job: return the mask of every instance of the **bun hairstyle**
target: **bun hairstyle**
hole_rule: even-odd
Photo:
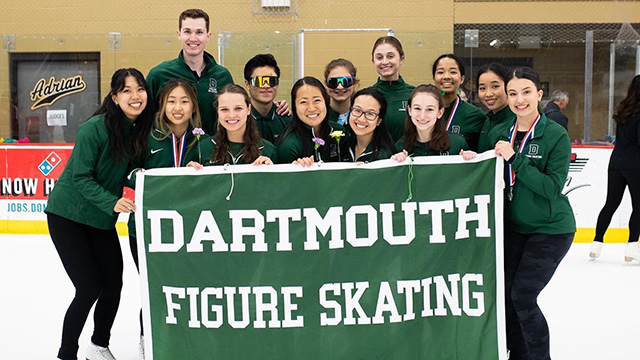
[[[506,88],[507,79],[509,76],[509,72],[506,67],[501,64],[497,63],[490,63],[482,66],[479,70],[476,76],[476,85],[479,84],[479,79],[481,75],[488,72],[492,72],[498,76],[505,84],[505,92]]]

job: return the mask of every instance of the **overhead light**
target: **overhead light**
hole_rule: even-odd
[[[496,48],[498,48],[502,45],[501,41],[497,40],[499,39],[496,39],[492,40],[489,44],[489,46]]]

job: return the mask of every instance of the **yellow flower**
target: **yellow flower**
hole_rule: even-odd
[[[339,130],[336,130],[330,133],[330,135],[331,137],[339,140],[339,138],[345,136],[344,132]]]

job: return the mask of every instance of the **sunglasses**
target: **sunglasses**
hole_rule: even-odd
[[[331,89],[336,89],[340,84],[344,88],[348,88],[354,85],[356,81],[355,77],[348,76],[345,76],[341,77],[335,77],[327,78],[326,81],[327,86]]]
[[[259,88],[264,86],[265,85],[269,85],[269,87],[274,87],[278,85],[279,83],[279,77],[277,76],[254,76],[256,77],[251,77],[249,80],[251,86]]]

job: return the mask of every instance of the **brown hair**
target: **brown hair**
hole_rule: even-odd
[[[262,140],[258,130],[255,118],[250,113],[247,118],[245,131],[243,137],[243,142],[242,155],[246,163],[251,163],[257,159],[261,154],[259,146]],[[226,129],[221,124],[218,120],[217,132],[215,140],[216,144],[215,150],[211,157],[211,164],[216,165],[224,165],[233,161],[229,153],[230,145]],[[218,91],[214,107],[217,111],[219,97],[225,94],[239,94],[243,96],[246,105],[250,107],[250,99],[245,89],[239,85],[235,84],[228,84]]]
[[[209,29],[210,19],[208,14],[204,11],[200,9],[187,9],[182,12],[179,17],[179,25],[178,30],[180,31],[182,27],[182,23],[184,19],[189,18],[195,19],[202,18],[205,20],[206,26],[206,30],[208,33]]]
[[[622,124],[626,122],[632,115],[640,113],[640,75],[636,75],[632,80],[629,86],[627,94],[625,98],[621,101],[616,110],[613,116],[613,120],[618,124]]]
[[[334,69],[338,67],[343,67],[347,69],[351,76],[356,77],[357,75],[357,70],[353,63],[350,61],[342,58],[338,58],[331,61],[327,64],[325,68],[324,75],[325,81],[328,77],[330,72]]]
[[[432,95],[438,102],[438,110],[442,109],[444,106],[443,96],[438,88],[431,84],[421,84],[415,88],[408,99],[407,112],[407,118],[405,122],[405,126],[403,138],[403,148],[410,152],[414,147],[417,140],[417,130],[411,119],[410,110],[414,97],[420,93],[426,93]],[[433,151],[447,151],[450,147],[450,142],[449,135],[446,129],[446,124],[444,118],[440,117],[435,122],[431,138],[429,142],[429,149]]]
[[[371,55],[372,57],[372,62],[374,59],[374,54],[377,47],[381,45],[386,43],[391,45],[397,50],[399,54],[401,59],[404,59],[405,56],[401,42],[395,37],[393,36],[385,36],[378,38],[374,44]]]

